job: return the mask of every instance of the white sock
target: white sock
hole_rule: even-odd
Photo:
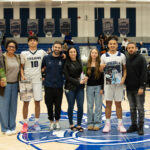
[[[110,123],[110,119],[106,119],[106,123]]]
[[[39,118],[35,118],[35,122],[38,122],[39,120]]]
[[[122,123],[122,119],[118,119],[118,124]]]
[[[28,119],[24,119],[24,123],[27,123],[28,121]]]

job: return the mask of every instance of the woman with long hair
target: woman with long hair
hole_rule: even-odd
[[[74,131],[77,130],[80,132],[83,132],[83,128],[81,126],[82,119],[83,113],[84,94],[84,85],[87,80],[87,78],[80,78],[80,77],[82,73],[82,65],[80,60],[78,56],[77,50],[74,48],[72,47],[68,49],[67,53],[67,57],[64,68],[64,73],[66,81],[65,84],[65,93],[67,98],[68,106],[68,115],[70,127],[70,129]],[[77,126],[74,126],[73,121],[73,109],[75,104],[75,100],[77,103],[77,109],[78,107],[77,116]]]
[[[102,125],[102,117],[101,119],[102,111],[102,101],[103,87],[104,77],[102,73],[100,71],[100,58],[99,51],[96,49],[92,49],[90,52],[88,60],[87,69],[88,82],[87,83],[87,107],[88,123],[87,121],[88,130],[99,130]],[[95,113],[94,110],[94,103],[95,105]]]

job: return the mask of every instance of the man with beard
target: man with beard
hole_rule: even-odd
[[[61,53],[62,49],[62,45],[61,42],[57,41],[55,41],[52,48],[53,50],[51,53],[43,58],[42,67],[43,72],[45,70],[45,78],[44,82],[45,90],[45,103],[47,107],[48,114],[48,118],[50,121],[50,130],[56,129],[60,129],[59,118],[60,120],[61,107],[63,92],[63,70],[64,60]],[[54,105],[54,109],[55,113],[53,113],[53,107]],[[54,121],[54,117],[56,121],[55,123]]]
[[[128,128],[127,132],[130,133],[137,131],[139,135],[144,135],[143,127],[144,125],[144,108],[145,96],[145,92],[147,76],[147,67],[145,58],[141,55],[142,54],[137,53],[137,48],[135,43],[131,42],[127,44],[127,48],[128,54],[126,65],[127,69],[127,75],[125,83],[126,85],[127,92],[127,96],[129,101],[131,117],[131,126]],[[137,123],[137,110],[138,112],[138,126]]]

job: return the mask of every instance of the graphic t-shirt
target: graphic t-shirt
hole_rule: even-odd
[[[107,84],[120,84],[122,77],[122,65],[125,65],[126,64],[126,60],[125,55],[117,51],[115,54],[110,54],[108,51],[107,53],[102,55],[101,58],[101,64],[106,64],[106,67],[104,69],[104,83]]]

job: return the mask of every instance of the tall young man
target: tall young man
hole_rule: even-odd
[[[45,78],[44,82],[45,90],[45,103],[47,107],[48,114],[48,118],[50,121],[50,130],[56,129],[60,129],[59,118],[60,120],[61,107],[63,92],[63,73],[64,55],[63,58],[61,53],[62,49],[62,45],[59,41],[55,41],[52,48],[53,49],[52,53],[51,53],[43,58],[42,67],[44,70],[45,68]],[[53,112],[53,107],[55,112],[54,114]],[[54,118],[57,121],[55,122],[54,123]]]
[[[26,80],[30,79],[32,83],[33,89],[33,95],[35,102],[35,122],[34,127],[36,131],[39,131],[41,129],[38,122],[40,114],[40,102],[43,98],[42,93],[42,85],[41,68],[42,60],[45,55],[47,55],[47,53],[43,50],[42,49],[38,50],[37,47],[38,43],[38,39],[35,35],[28,37],[28,44],[29,48],[27,51],[23,51],[21,54],[21,78],[22,80]],[[28,116],[28,107],[30,100],[30,99],[26,101],[24,101],[23,108],[23,115],[24,123],[21,132],[23,133],[27,132],[28,128],[27,118]]]
[[[128,42],[127,48],[128,54],[126,66],[127,66],[127,75],[126,80],[125,82],[127,91],[127,95],[129,102],[131,117],[131,125],[128,129],[127,132],[130,133],[137,131],[139,135],[144,135],[143,124],[144,126],[144,108],[145,96],[145,92],[147,77],[147,66],[145,58],[141,55],[142,54],[137,53],[137,48],[135,43],[131,42],[129,44]],[[138,126],[137,123],[137,116],[138,118]],[[138,117],[137,114],[137,110],[138,112]]]
[[[121,101],[123,100],[124,96],[123,92],[124,84],[123,86],[126,76],[126,60],[124,54],[123,54],[118,51],[117,52],[118,47],[117,38],[115,37],[110,37],[108,40],[108,45],[109,51],[101,56],[101,63],[100,67],[101,71],[104,71],[104,98],[106,101],[106,107],[105,111],[106,121],[105,126],[103,130],[103,132],[109,132],[111,129],[110,119],[111,117],[111,111],[113,99],[115,101],[116,109],[116,113],[118,120],[118,130],[121,132],[126,132],[126,130],[123,125],[122,120],[122,110]]]

